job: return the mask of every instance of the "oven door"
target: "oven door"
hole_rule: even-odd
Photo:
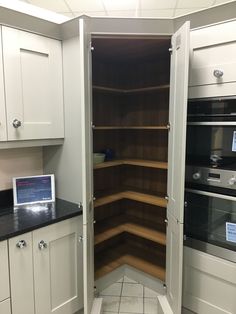
[[[236,262],[236,197],[218,194],[209,192],[190,189],[186,189],[185,201],[185,245],[189,246],[208,253],[231,261]]]

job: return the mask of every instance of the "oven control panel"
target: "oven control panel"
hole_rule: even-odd
[[[224,188],[235,189],[236,191],[236,171],[217,169],[205,167],[190,166],[186,166],[186,182],[213,186]]]

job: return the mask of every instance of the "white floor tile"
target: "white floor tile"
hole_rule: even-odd
[[[134,280],[129,278],[130,277],[124,276],[124,282],[129,283],[138,283]]]
[[[103,296],[120,296],[121,294],[122,283],[115,283],[111,285],[107,288],[100,292],[100,295]]]
[[[122,277],[116,282],[120,283],[124,281],[124,277]]]
[[[147,298],[154,298],[158,296],[159,294],[156,292],[146,287],[144,287],[144,297]]]
[[[157,314],[158,309],[157,302],[157,298],[145,298],[144,301],[144,314]]]
[[[107,311],[103,311],[102,314],[118,314],[118,312],[113,312]]]
[[[134,313],[136,314],[143,313],[143,298],[131,297],[121,297],[120,309],[120,313]]]
[[[103,299],[103,310],[104,312],[108,311],[113,312],[118,312],[119,308],[120,297],[114,296],[104,296]]]
[[[139,284],[127,283],[123,283],[122,294],[122,296],[137,297],[143,297],[143,285]]]

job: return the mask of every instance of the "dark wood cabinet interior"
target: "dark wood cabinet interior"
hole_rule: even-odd
[[[92,58],[93,80],[93,153],[112,151],[112,155],[105,162],[94,165],[93,179],[94,185],[94,216],[96,222],[94,227],[95,237],[94,241],[95,249],[95,277],[98,279],[124,264],[134,267],[165,282],[166,223],[165,225],[167,202],[165,198],[167,191],[167,179],[169,92],[170,60],[169,50],[170,42],[170,37],[134,38],[93,38],[94,49]]]

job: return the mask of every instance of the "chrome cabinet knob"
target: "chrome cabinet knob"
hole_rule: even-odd
[[[213,72],[213,75],[217,78],[221,78],[222,77],[224,73],[223,70],[217,69],[216,68]]]
[[[27,245],[25,240],[20,240],[16,245],[17,248],[22,249],[26,247]]]
[[[233,177],[229,179],[228,183],[231,187],[232,186],[236,183],[236,178],[234,177]]]
[[[17,129],[18,128],[22,125],[22,122],[20,120],[16,119],[14,119],[12,123],[13,127]]]
[[[43,240],[41,240],[38,245],[38,247],[41,251],[42,250],[47,248],[47,243]]]
[[[199,180],[201,176],[202,175],[198,172],[197,172],[195,173],[194,173],[192,177],[193,177],[194,180]]]

